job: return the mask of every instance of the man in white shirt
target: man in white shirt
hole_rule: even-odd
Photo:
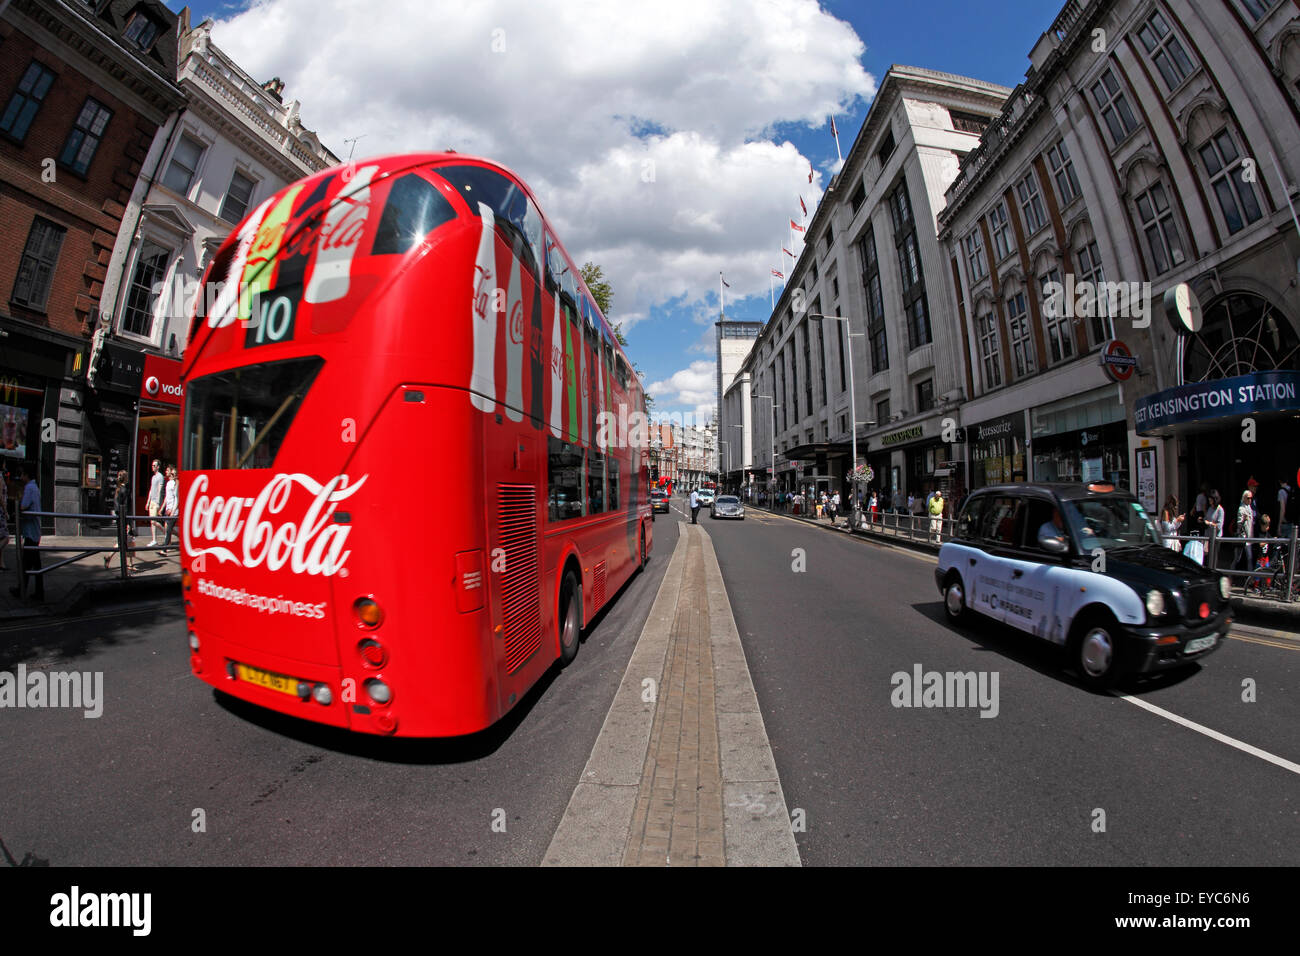
[[[165,479],[161,472],[161,460],[155,459],[152,463],[152,476],[150,490],[147,503],[148,513],[152,517],[158,516],[162,511],[164,495]],[[158,547],[157,535],[162,526],[161,522],[151,521],[151,536],[150,547]]]
[[[691,513],[691,523],[696,525],[698,513],[700,506],[698,494],[697,490],[693,489],[690,495],[689,502]]]

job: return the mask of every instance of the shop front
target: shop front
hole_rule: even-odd
[[[1295,489],[1300,465],[1300,370],[1272,370],[1178,386],[1138,399],[1135,411],[1135,426],[1139,436],[1154,438],[1178,438],[1178,466],[1173,489],[1161,490],[1160,499],[1173,490],[1185,507],[1192,502],[1202,485],[1219,491],[1226,508],[1236,503],[1252,477],[1260,484],[1256,491],[1259,504],[1277,520],[1277,490],[1282,479]]]
[[[139,412],[134,445],[136,452],[134,489],[139,514],[147,513],[147,503],[152,477],[151,461],[158,460],[162,471],[169,465],[179,467],[179,436],[181,404],[183,399],[183,387],[180,382],[181,361],[149,353],[145,355],[138,404]]]
[[[1128,432],[1125,410],[1114,385],[1095,390],[1030,410],[1031,433],[1030,446],[1034,482],[1084,482],[1107,481],[1122,489],[1131,489]]]
[[[970,489],[992,485],[1028,481],[1025,414],[1019,411],[1008,415],[982,422],[966,428],[970,458]]]
[[[128,472],[128,482],[134,482],[136,465],[136,430],[144,365],[144,352],[117,343],[109,342],[103,345],[94,384],[86,399],[81,476],[82,512],[106,515],[105,522],[83,528],[83,533],[113,533],[112,522],[107,518],[112,512],[117,472]],[[145,513],[141,508],[133,513]]]
[[[924,501],[931,491],[940,490],[951,500],[955,500],[964,487],[964,463],[954,458],[951,444],[943,440],[942,419],[932,418],[870,439],[867,456],[875,472],[873,483],[879,491],[891,497],[896,487],[904,503],[910,494],[916,500]]]

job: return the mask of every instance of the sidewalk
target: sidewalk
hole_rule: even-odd
[[[927,539],[928,520],[922,516],[915,517],[914,528],[910,531],[907,516],[881,516],[901,519],[901,528],[879,522],[859,528],[855,533],[848,526],[849,517],[842,517],[834,527],[824,519],[786,513],[779,510],[755,507],[756,511],[819,526],[824,529],[884,543],[888,543],[937,556],[940,547]],[[1260,624],[1300,634],[1300,600],[1289,604],[1279,601],[1242,596],[1234,586],[1231,599],[1236,619],[1243,623]],[[1300,594],[1300,580],[1297,580],[1297,593]]]
[[[180,585],[179,542],[175,534],[166,557],[157,555],[157,548],[135,551],[137,571],[126,580],[122,578],[119,556],[114,551],[111,570],[105,570],[103,560],[107,552],[93,554],[45,573],[45,603],[35,603],[30,579],[26,601],[12,596],[10,588],[18,586],[16,549],[12,543],[5,549],[4,560],[7,570],[0,574],[0,623],[37,618],[50,618],[80,614],[90,603],[108,596],[122,596],[166,591],[167,587],[175,587],[178,598]],[[41,551],[41,561],[44,568],[76,556],[82,549],[112,546],[116,540],[111,536],[75,536],[43,535],[41,546],[68,549],[55,552]],[[148,545],[148,531],[137,539],[137,546]]]
[[[704,528],[682,523],[667,571],[600,734],[544,858],[543,865],[712,866],[801,865],[790,818],[716,556]]]

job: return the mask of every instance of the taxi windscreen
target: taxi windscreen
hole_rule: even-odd
[[[1138,501],[1119,497],[1111,498],[1099,497],[1063,502],[1066,517],[1078,541],[1086,552],[1094,548],[1114,548],[1160,543],[1149,518]]]

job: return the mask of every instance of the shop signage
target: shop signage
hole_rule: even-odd
[[[923,426],[918,424],[914,426],[882,436],[880,440],[881,444],[887,447],[898,444],[919,439],[923,436]]]
[[[1258,413],[1300,409],[1300,371],[1276,370],[1174,387],[1137,399],[1134,420],[1136,432],[1141,435],[1155,434],[1161,429],[1187,423],[1235,418]]]
[[[183,387],[180,381],[181,361],[152,354],[145,354],[140,398],[164,404],[179,405],[183,398]]]
[[[145,357],[141,350],[112,343],[105,343],[101,352],[94,387],[98,390],[121,392],[134,396],[140,393]]]
[[[1105,373],[1112,381],[1121,383],[1130,379],[1138,364],[1137,359],[1131,352],[1125,343],[1118,339],[1110,339],[1100,352],[1100,361]]]

